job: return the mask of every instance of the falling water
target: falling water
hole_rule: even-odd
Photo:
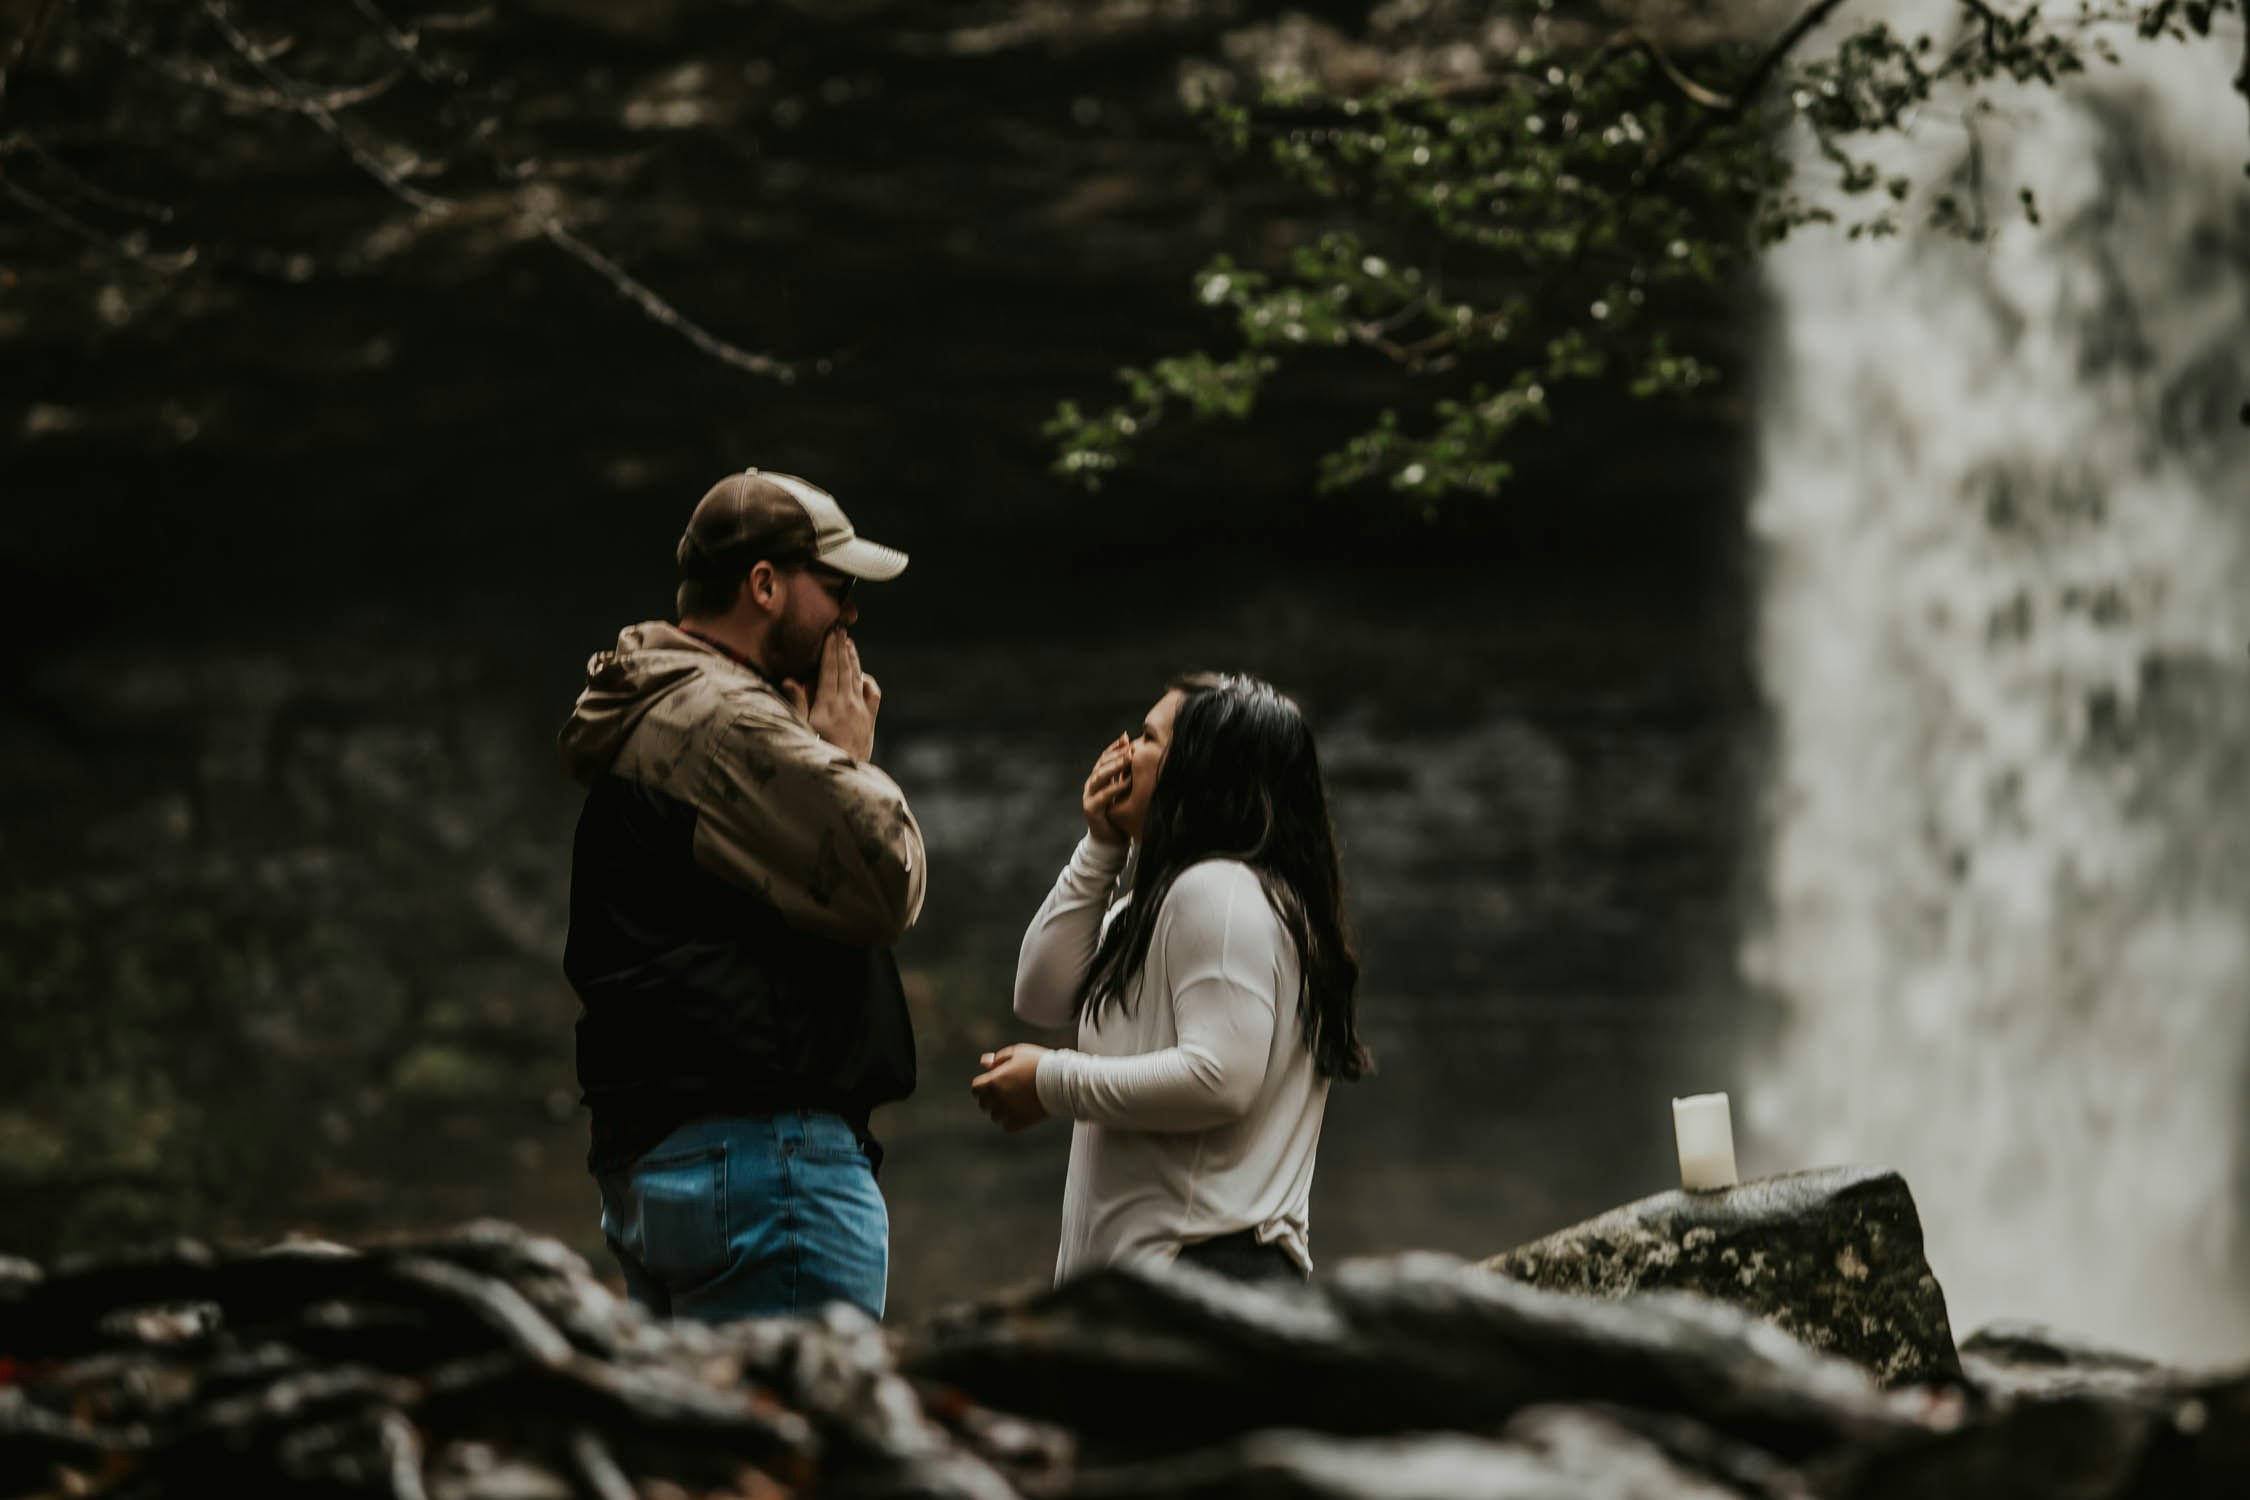
[[[1960,110],[1929,110],[1891,163],[1927,185],[1984,183],[1997,235],[1982,246],[1919,228],[1874,244],[1804,232],[1771,257],[1774,324],[1761,395],[1762,475],[1751,518],[1766,566],[1759,652],[1775,731],[1765,890],[1743,966],[1786,1004],[1790,1022],[1745,1103],[1751,1151],[1777,1165],[1859,1159],[1897,1166],[1913,1186],[1958,1332],[2018,1316],[2181,1359],[2250,1357],[2250,435],[2235,418],[2250,389],[2250,134],[2227,72],[2241,54],[2240,31],[2185,46],[2127,45],[2127,62],[2064,90],[2025,89],[1971,129]],[[2016,207],[2016,185],[2035,189],[2043,225]]]

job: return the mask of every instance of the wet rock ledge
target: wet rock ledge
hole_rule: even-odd
[[[1610,1298],[1663,1289],[1692,1292],[1740,1307],[1811,1345],[1851,1359],[1886,1384],[1954,1380],[1962,1375],[1941,1288],[1925,1259],[1921,1226],[1911,1192],[1897,1172],[1871,1167],[1834,1167],[1767,1178],[1720,1191],[1671,1191],[1641,1200],[1485,1261],[1485,1267],[1539,1288]]]
[[[2250,1369],[2182,1373],[2024,1328],[1969,1340],[1960,1378],[1884,1389],[1855,1363],[1811,1348],[1737,1307],[1673,1291],[1606,1300],[1543,1290],[1449,1257],[1421,1254],[1347,1263],[1308,1287],[1246,1288],[1192,1270],[1101,1273],[1062,1287],[997,1296],[892,1334],[843,1309],[811,1321],[753,1320],[718,1329],[657,1323],[617,1299],[567,1250],[499,1223],[360,1250],[298,1245],[231,1254],[184,1242],[51,1267],[0,1261],[0,1496],[310,1494],[506,1500],[744,1497],[1331,1497],[1335,1500],[1590,1500],[1677,1497],[2148,1500],[2250,1493]]]

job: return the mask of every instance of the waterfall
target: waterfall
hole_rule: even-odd
[[[1881,242],[1803,230],[1769,257],[1772,324],[1759,384],[1761,470],[1750,521],[1763,566],[1757,652],[1773,726],[1763,889],[1742,954],[1746,978],[1781,1001],[1783,1032],[1754,1066],[1743,1112],[1754,1167],[1871,1161],[1898,1167],[1913,1188],[1959,1336],[1997,1318],[2027,1318],[2175,1359],[2250,1357],[2250,437],[2235,415],[2250,392],[2250,134],[2227,75],[2242,53],[2238,29],[2189,45],[2122,42],[2127,62],[2059,89],[2016,90],[1971,129],[1960,108],[1928,110],[1889,160],[1928,187],[1983,176],[1997,236],[1980,246],[1917,227]],[[2044,224],[2026,223],[2016,185],[2035,189]]]

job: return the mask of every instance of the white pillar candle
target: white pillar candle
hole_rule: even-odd
[[[1731,1131],[1728,1096],[1723,1092],[1672,1099],[1676,1138],[1683,1189],[1706,1190],[1733,1186],[1738,1182]]]

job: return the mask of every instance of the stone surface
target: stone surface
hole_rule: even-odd
[[[1309,1428],[1347,1437],[1445,1430],[1490,1437],[1530,1406],[1596,1401],[1675,1415],[1784,1459],[1874,1440],[1920,1420],[1885,1397],[1849,1362],[1819,1354],[1739,1311],[1696,1298],[1652,1296],[1621,1305],[1538,1291],[1441,1254],[1418,1253],[1350,1262],[1309,1287],[1248,1288],[1192,1269],[1103,1271],[1049,1290],[994,1299],[935,1318],[916,1331],[901,1356],[907,1373],[957,1387],[981,1404],[1073,1426],[1088,1451],[1110,1461],[1178,1455],[1265,1428]]]
[[[930,1411],[896,1371],[879,1325],[847,1306],[804,1320],[744,1320],[718,1328],[651,1318],[613,1296],[567,1248],[497,1221],[363,1250],[300,1243],[247,1253],[182,1240],[59,1261],[43,1274],[18,1262],[0,1269],[0,1497],[117,1491],[150,1497],[283,1493],[425,1495],[463,1500],[676,1492],[1012,1500],[1068,1460],[1067,1436],[952,1401]]]
[[[1313,1500],[1733,1500],[1742,1492],[1700,1476],[1609,1417],[1567,1408],[1540,1408],[1498,1440],[1445,1433],[1348,1440],[1296,1429],[1256,1432],[1232,1444],[1168,1460],[1129,1465],[1083,1475],[1070,1493],[1078,1500],[1231,1500],[1243,1496]]]
[[[0,1497],[106,1492],[144,1497],[306,1493],[505,1500],[688,1493],[868,1500],[1717,1500],[2240,1500],[2250,1476],[2250,1368],[2188,1373],[2030,1328],[1993,1329],[1964,1345],[1971,1380],[1882,1391],[1851,1362],[1814,1351],[1739,1308],[1672,1292],[1609,1301],[1542,1291],[1442,1255],[1350,1261],[1311,1286],[1251,1287],[1187,1267],[1098,1273],[1050,1290],[1002,1295],[891,1334],[855,1310],[715,1326],[652,1319],[617,1300],[562,1246],[487,1222],[359,1250],[296,1243],[250,1253],[177,1240],[0,1274]]]
[[[1167,1495],[1366,1500],[1735,1495],[1751,1500],[2210,1500],[2250,1493],[2250,1370],[2183,1373],[2019,1329],[1972,1341],[1971,1369],[2079,1370],[2075,1380],[1951,1381],[1880,1391],[1855,1364],[1813,1351],[1760,1318],[1706,1298],[1664,1292],[1607,1301],[1540,1291],[1443,1256],[1355,1261],[1307,1288],[1247,1288],[1192,1271],[1103,1272],[1042,1293],[1018,1293],[958,1309],[915,1330],[902,1344],[901,1366],[925,1388],[950,1387],[986,1406],[1057,1420],[1076,1431],[1076,1460],[1062,1494],[1118,1500]]]
[[[1941,1287],[1924,1258],[1921,1226],[1910,1191],[1898,1173],[1876,1168],[1842,1167],[1804,1171],[1708,1192],[1671,1191],[1635,1202],[1487,1260],[1484,1267],[1532,1286],[1609,1299],[1653,1291],[1683,1291],[1731,1304],[1781,1328],[1809,1346],[1853,1360],[1888,1385],[1961,1378]]]
[[[1843,1500],[2012,1500],[2230,1500],[2250,1493],[2250,1369],[2201,1375],[2151,1370],[2135,1390],[2045,1385],[1987,1394],[1952,1424],[1931,1424],[1897,1441],[1838,1451],[1808,1471],[1817,1493]]]
[[[2017,1320],[1987,1325],[1959,1345],[1964,1374],[1976,1388],[1995,1399],[2024,1394],[2090,1391],[2130,1394],[2163,1384],[2174,1375],[2149,1357],[2096,1345],[2044,1325]]]

